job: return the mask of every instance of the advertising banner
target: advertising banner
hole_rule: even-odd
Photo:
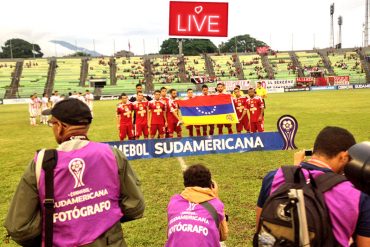
[[[294,139],[298,129],[298,123],[294,117],[287,115],[280,117],[277,123],[278,132],[267,132],[248,134],[240,134],[224,135],[206,136],[194,137],[176,138],[141,140],[137,140],[120,142],[105,142],[108,144],[121,150],[129,160],[144,159],[178,157],[193,156],[209,154],[230,153],[239,153],[255,151],[282,150],[295,149],[297,148],[294,143]]]

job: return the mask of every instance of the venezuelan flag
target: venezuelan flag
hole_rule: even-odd
[[[185,100],[179,100],[180,109],[183,121],[185,125],[195,125],[218,124],[227,124],[238,123],[238,120],[232,100],[231,95],[221,94],[223,95],[217,95],[201,96],[195,97],[191,99]]]

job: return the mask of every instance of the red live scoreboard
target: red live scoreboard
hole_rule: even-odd
[[[200,36],[223,37],[228,37],[228,3],[216,2],[194,2],[174,1],[170,1],[169,28],[169,36]]]

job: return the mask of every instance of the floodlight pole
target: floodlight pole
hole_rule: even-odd
[[[12,45],[12,41],[10,38],[10,51],[11,59],[13,59]]]
[[[330,4],[330,9],[331,23],[330,40],[330,44],[329,46],[333,48],[334,48],[334,22],[333,17],[335,8],[334,10],[334,2],[331,6]]]
[[[183,53],[183,39],[178,39],[178,45],[179,51],[179,55],[182,55]]]
[[[368,22],[369,8],[369,2],[370,1],[366,0],[365,13],[365,18],[364,35],[364,47],[367,47],[368,45],[368,28],[369,30],[368,26]]]
[[[339,49],[340,48],[342,48],[342,36],[341,29],[343,22],[343,18],[344,17],[340,16],[338,18],[339,31],[338,44]]]
[[[35,55],[34,42],[32,45],[32,49],[33,57],[35,60]]]

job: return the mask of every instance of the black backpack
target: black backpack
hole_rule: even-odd
[[[297,166],[284,166],[281,168],[284,175],[285,183],[272,193],[266,201],[263,207],[257,232],[254,237],[253,242],[253,246],[300,246],[299,231],[299,217],[297,211],[297,201],[292,200],[288,194],[291,189],[303,190],[309,241],[311,247],[315,246],[340,246],[337,242],[333,234],[329,213],[324,201],[323,193],[329,190],[336,185],[342,182],[346,181],[346,177],[330,172],[320,175],[314,179],[309,170],[309,180],[308,184],[302,172],[302,168]]]

